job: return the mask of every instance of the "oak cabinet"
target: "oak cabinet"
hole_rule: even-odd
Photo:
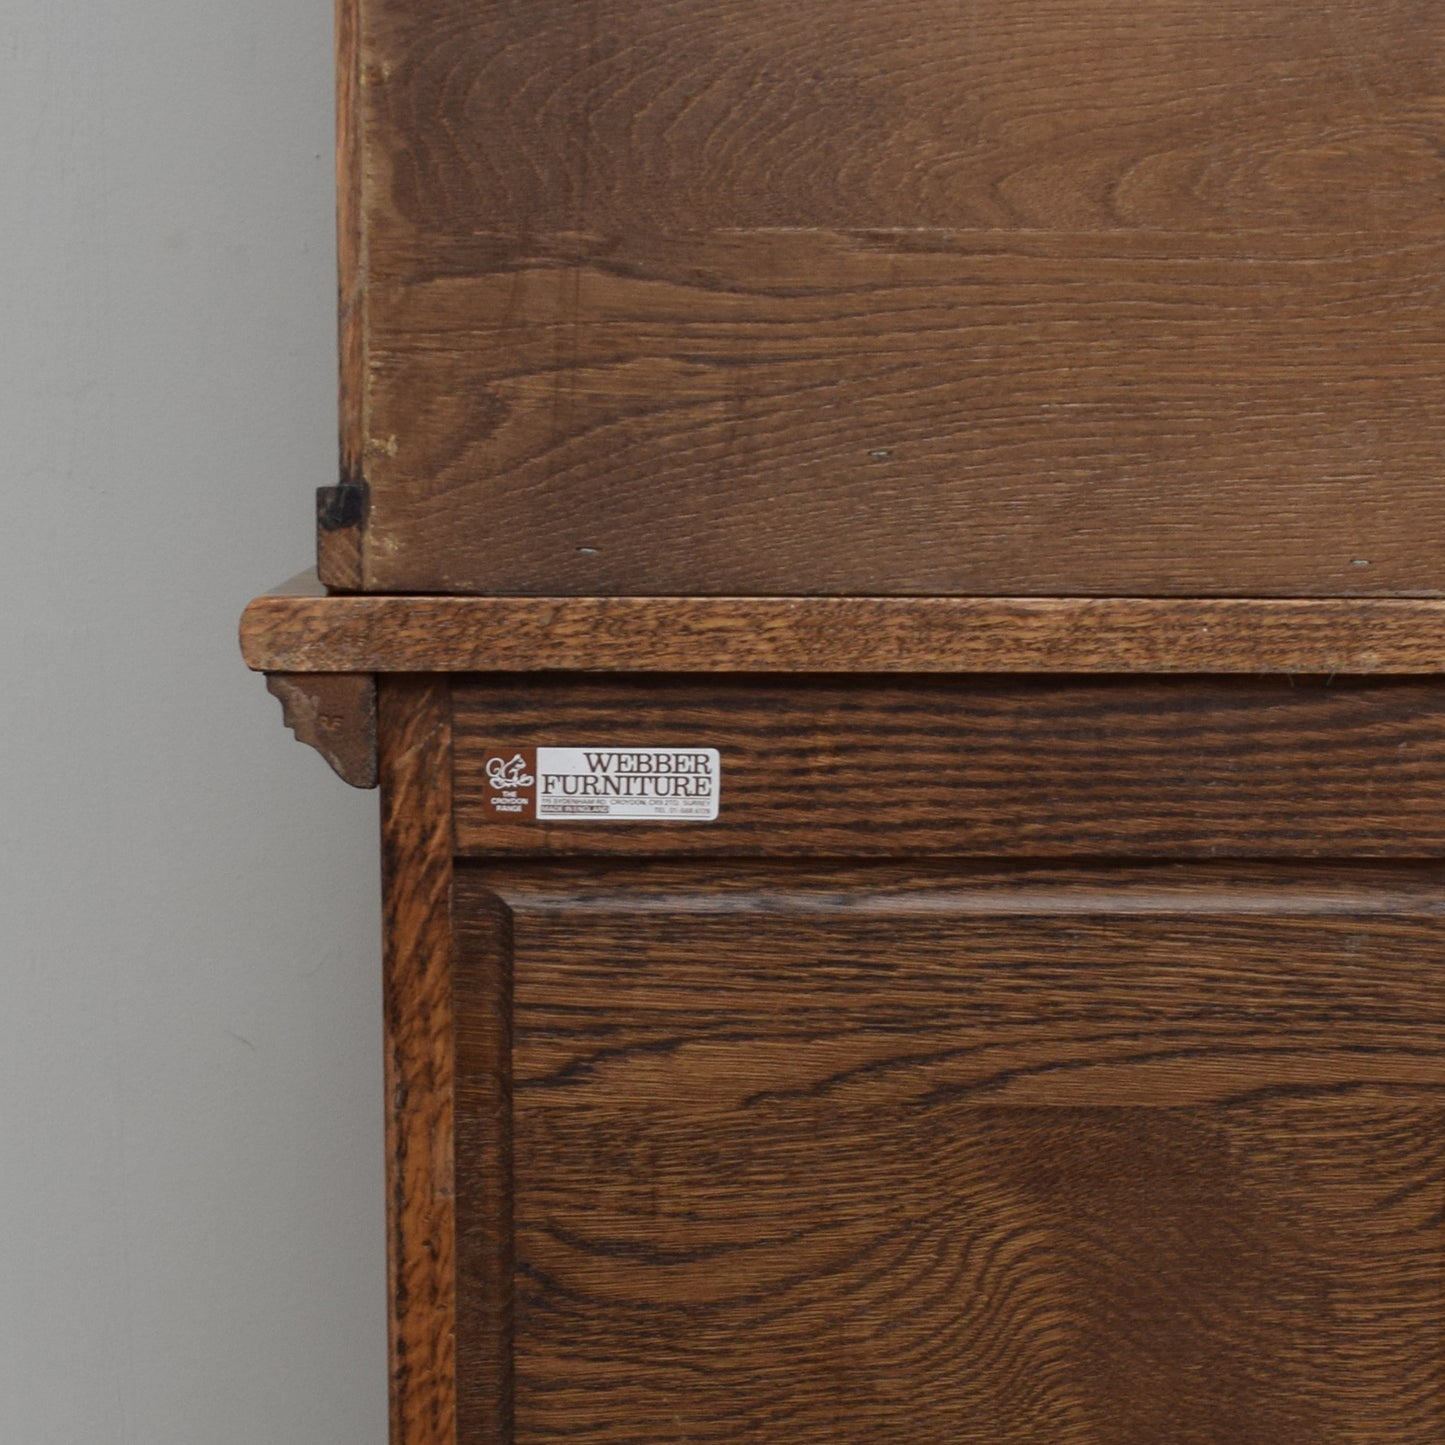
[[[350,782],[383,790],[393,1445],[1327,1445],[1436,1445],[1445,1435],[1445,1134],[1445,556],[1440,547],[1443,8],[1420,0],[1062,0],[575,3],[571,0],[340,0],[342,471],[319,495],[318,576],[251,604],[242,641],[298,731]]]
[[[1445,1425],[1440,1383],[1445,1007],[1438,966],[1445,939],[1445,684],[1428,675],[1277,676],[1007,671],[988,674],[390,672],[322,732],[377,726],[385,872],[394,1437],[401,1445],[728,1440],[767,1442],[1430,1442]],[[297,597],[254,606],[246,645],[253,660],[309,645],[306,615],[339,599]],[[677,805],[668,776],[686,778],[689,817],[598,814]],[[553,785],[582,775],[614,780],[589,791]],[[555,790],[571,816],[546,816],[538,801]]]

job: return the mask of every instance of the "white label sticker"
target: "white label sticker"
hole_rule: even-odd
[[[721,785],[720,754],[715,748],[678,748],[542,747],[489,751],[484,761],[491,815],[502,819],[551,821],[712,821],[718,817]]]

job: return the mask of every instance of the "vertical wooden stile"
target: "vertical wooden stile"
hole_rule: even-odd
[[[388,1253],[390,1284],[391,1445],[454,1445],[456,1438],[456,1305],[453,1104],[451,730],[449,689],[438,679],[412,676],[384,678],[378,694],[382,804],[388,1187]]]
[[[505,901],[478,879],[460,869],[455,878],[453,910],[456,934],[455,1038],[456,1174],[459,1181],[456,1222],[457,1445],[512,1445],[514,1438],[514,1309],[515,1272],[512,1065],[514,918]]]

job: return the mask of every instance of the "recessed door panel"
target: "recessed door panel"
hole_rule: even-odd
[[[462,1439],[475,1443],[500,1388],[517,1442],[1022,1442],[1427,1445],[1445,1430],[1438,1371],[1445,1334],[1441,1233],[1445,1185],[1445,1000],[1436,975],[1445,931],[1445,873],[1433,866],[1021,869],[634,864],[465,867],[457,883],[459,1358]],[[513,1200],[503,1248],[484,1201],[506,1174]]]

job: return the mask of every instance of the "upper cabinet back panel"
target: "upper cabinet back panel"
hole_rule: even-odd
[[[1277,0],[836,0],[342,0],[344,480],[362,485],[326,516],[322,570],[339,587],[468,592],[1430,595],[1445,589],[1432,513],[1445,437],[1439,390],[1445,203],[1445,9],[1433,0],[1345,0],[1325,8]]]

